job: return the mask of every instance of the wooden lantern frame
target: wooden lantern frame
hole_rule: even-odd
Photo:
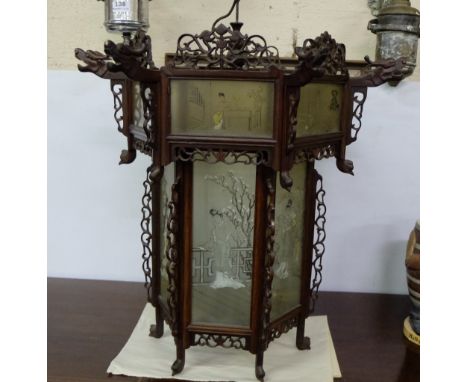
[[[352,175],[353,163],[346,158],[346,147],[355,141],[359,132],[367,88],[402,79],[403,59],[372,62],[367,58],[362,62],[345,61],[345,46],[338,43],[326,32],[315,39],[307,39],[296,51],[297,59],[280,59],[275,48],[268,46],[262,36],[244,36],[240,31],[241,23],[232,23],[230,27],[215,23],[212,29],[197,35],[181,35],[175,54],[167,54],[165,67],[155,68],[151,55],[151,40],[145,33],[138,33],[119,44],[108,41],[105,45],[105,53],[75,49],[76,57],[86,63],[78,68],[109,80],[114,98],[114,114],[119,130],[127,139],[127,148],[121,152],[120,163],[129,164],[135,159],[137,150],[151,157],[144,184],[142,232],[143,261],[148,299],[156,309],[156,324],[151,329],[151,336],[162,337],[164,320],[169,325],[176,344],[177,356],[172,368],[174,374],[181,372],[185,362],[185,348],[196,345],[242,348],[256,355],[256,377],[264,379],[263,354],[271,341],[293,328],[297,328],[296,345],[299,350],[310,349],[310,339],[304,336],[305,319],[312,313],[320,284],[325,234],[325,209],[322,178],[315,168],[315,161],[334,156],[339,170]],[[250,328],[191,324],[193,165],[195,161],[256,164],[255,215]],[[170,98],[170,80],[175,79],[255,80],[273,82],[275,87],[273,136],[269,138],[201,136],[171,133]],[[270,321],[274,258],[276,177],[280,177],[281,187],[289,190],[294,186],[289,173],[293,166],[302,162],[307,162],[300,304],[274,321]],[[340,84],[344,88],[339,132],[303,137],[296,137],[297,113],[302,87],[310,83]],[[168,235],[160,238],[161,181],[165,167],[175,162],[175,176],[169,208]],[[134,82],[139,83],[144,117],[143,126],[133,125]],[[161,256],[168,258],[169,298],[161,299]],[[164,255],[160,253],[160,240],[168,240],[168,249]]]

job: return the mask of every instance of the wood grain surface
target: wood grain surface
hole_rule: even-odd
[[[61,279],[50,278],[48,284],[48,381],[55,382],[127,381],[132,382],[140,379],[114,376],[110,380],[106,373],[107,366],[122,348],[132,331],[146,302],[146,294],[142,284],[138,283]],[[343,378],[338,381],[349,382],[419,382],[419,355],[407,350],[402,335],[403,321],[409,311],[408,296],[372,294],[322,292],[317,304],[317,314],[327,314]]]

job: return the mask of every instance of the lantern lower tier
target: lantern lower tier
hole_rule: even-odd
[[[314,168],[314,162],[303,160],[294,165],[290,174],[294,182],[290,192],[281,187],[279,175],[269,167],[253,162],[228,164],[207,154],[206,160],[177,161],[163,168],[153,180],[148,176],[146,183],[147,191],[143,199],[152,201],[144,208],[143,241],[151,250],[146,266],[151,275],[148,287],[151,302],[156,306],[157,326],[151,331],[156,338],[162,335],[163,319],[168,323],[176,342],[179,362],[173,367],[174,372],[180,371],[184,360],[184,349],[194,345],[232,347],[246,350],[261,357],[271,341],[297,326],[297,347],[302,350],[309,348],[309,340],[304,337],[304,322],[310,313],[311,286],[317,290],[320,280],[323,235],[317,222],[324,223],[323,199],[317,203],[321,187],[321,178]],[[246,156],[255,159],[255,152]]]

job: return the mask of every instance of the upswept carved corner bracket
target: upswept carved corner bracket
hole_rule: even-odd
[[[128,79],[126,75],[120,71],[109,71],[109,65],[112,65],[112,59],[109,55],[96,51],[89,50],[85,51],[79,48],[75,48],[75,57],[86,64],[85,65],[77,64],[78,68],[80,72],[90,72],[102,78],[111,80],[111,91],[113,95],[114,103],[114,118],[117,124],[118,131],[126,136],[128,141],[128,148],[121,151],[119,165],[132,163],[136,158],[136,151],[133,145],[133,138],[128,130],[129,126],[129,116],[125,114],[131,112],[124,104],[129,96],[128,91]]]
[[[136,34],[133,39],[126,38],[123,43],[116,44],[109,40],[105,42],[104,49],[105,53],[89,50],[85,51],[79,48],[75,48],[75,57],[86,64],[84,65],[78,64],[79,71],[84,72],[91,72],[105,79],[123,79],[130,78],[134,80],[150,80],[158,77],[156,69],[152,58],[151,38],[142,32]]]
[[[299,62],[294,73],[289,76],[294,79],[301,85],[308,83],[313,79],[328,75],[333,76],[341,75],[347,78],[349,74],[346,63],[346,52],[345,45],[336,42],[328,32],[324,32],[315,39],[306,39],[303,43],[302,47],[296,47],[295,52],[298,58]]]
[[[345,146],[355,142],[362,126],[362,120],[364,104],[367,98],[367,88],[379,86],[387,82],[400,81],[405,77],[403,71],[405,64],[404,58],[384,60],[374,62],[366,55],[365,60],[368,64],[364,71],[363,75],[358,77],[353,77],[349,79],[351,91],[352,116],[349,125],[346,138],[341,151],[336,160],[337,167],[341,172],[353,175],[354,165],[352,161],[345,158]]]
[[[360,87],[377,87],[387,82],[400,81],[405,77],[404,73],[404,69],[406,62],[404,58],[373,61],[366,55],[365,60],[368,64],[362,76],[350,78],[351,86]]]
[[[134,147],[134,138],[130,132],[130,127],[133,114],[131,103],[131,82],[127,79],[110,79],[110,86],[114,101],[114,118],[117,124],[117,130],[125,136],[127,137],[127,149],[121,150],[119,165],[132,163],[136,158],[136,151]]]
[[[125,78],[123,74],[119,76],[114,72],[109,71],[108,65],[111,61],[109,55],[96,51],[88,50],[86,51],[80,48],[75,48],[75,56],[78,60],[83,61],[85,65],[78,64],[77,67],[80,72],[88,72],[93,73],[98,76],[105,79],[118,78]]]
[[[137,33],[133,39],[128,39],[123,42],[117,44],[109,40],[105,41],[104,50],[108,57],[112,58],[114,62],[108,62],[107,67],[110,72],[123,72],[131,79],[137,81],[148,81],[146,82],[158,81],[160,76],[159,70],[155,66],[152,57],[151,37],[143,33]]]

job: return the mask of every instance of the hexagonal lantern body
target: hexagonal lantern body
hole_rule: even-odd
[[[304,334],[305,320],[313,310],[321,278],[325,233],[325,208],[322,178],[314,168],[315,161],[334,157],[339,171],[352,174],[353,164],[346,157],[346,147],[356,140],[361,124],[362,111],[368,87],[403,78],[403,60],[346,62],[344,45],[338,43],[326,32],[315,39],[307,39],[296,51],[297,59],[280,59],[276,48],[269,46],[263,37],[241,34],[241,23],[232,23],[230,28],[216,21],[211,29],[195,35],[185,34],[179,38],[175,54],[167,54],[165,66],[157,69],[152,62],[150,37],[140,31],[122,43],[106,42],[105,54],[77,49],[76,56],[87,64],[79,70],[92,72],[111,81],[118,131],[126,136],[128,147],[121,153],[121,163],[132,163],[138,150],[152,158],[144,185],[142,229],[143,259],[148,299],[156,308],[156,323],[150,333],[159,338],[163,333],[163,321],[167,322],[175,339],[177,354],[172,370],[176,374],[184,368],[186,348],[196,345],[234,347],[256,354],[256,376],[263,380],[263,354],[271,341],[293,328],[297,328],[296,345],[299,350],[309,349],[310,341]]]
[[[201,59],[194,65],[193,56],[185,56],[181,47],[174,57],[168,57],[165,68],[160,68],[157,81],[142,81],[133,83],[133,122],[130,126],[130,134],[139,141],[138,147],[146,146],[157,164],[149,180],[157,190],[158,200],[153,202],[153,215],[156,210],[159,218],[153,224],[153,232],[158,232],[158,251],[161,256],[154,266],[159,272],[160,285],[151,292],[176,337],[180,336],[181,348],[192,345],[235,346],[260,355],[271,340],[293,327],[299,326],[297,347],[308,348],[308,339],[304,338],[304,321],[310,312],[310,286],[313,252],[316,203],[321,180],[313,165],[313,157],[323,149],[313,143],[326,139],[329,143],[322,155],[334,155],[335,145],[343,140],[341,118],[344,108],[346,73],[342,71],[326,80],[308,83],[301,89],[298,76],[285,76],[279,57],[263,62],[244,62],[245,70],[229,65],[221,55],[212,67]],[[218,44],[221,38],[231,38],[236,31],[219,27],[213,34]],[[304,145],[299,154],[287,145],[296,140]],[[160,150],[155,152],[147,140],[158,140]],[[325,216],[316,216],[321,225],[318,234],[322,232]],[[323,252],[321,247],[315,256],[318,265]],[[318,287],[320,275],[316,274],[314,286]],[[321,39],[333,41],[327,34]]]

